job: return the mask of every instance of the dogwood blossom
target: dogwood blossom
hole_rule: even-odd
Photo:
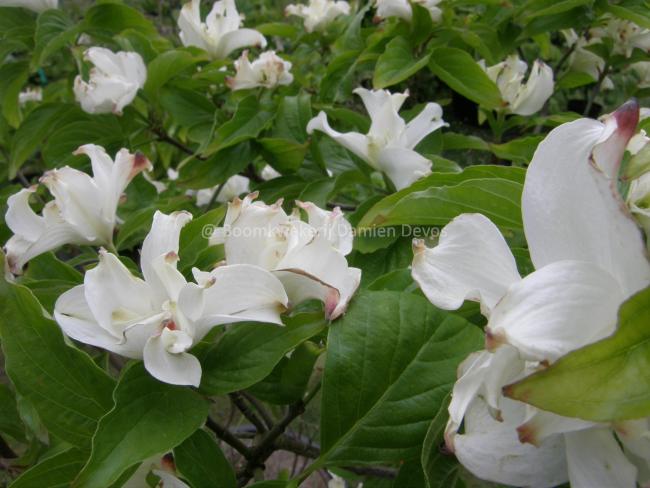
[[[639,228],[626,211],[617,189],[618,170],[627,144],[637,125],[639,110],[636,102],[629,102],[602,121],[582,119],[555,128],[539,146],[528,169],[522,199],[523,222],[530,255],[536,270],[522,279],[504,237],[490,220],[479,214],[462,214],[443,229],[438,246],[429,250],[417,241],[412,274],[430,301],[443,309],[457,309],[465,299],[479,301],[486,318],[486,350],[472,354],[461,366],[449,409],[450,417],[446,432],[446,442],[464,466],[481,478],[509,485],[551,487],[568,481],[576,488],[636,486],[637,477],[648,470],[650,443],[640,432],[617,427],[616,436],[610,426],[551,414],[501,396],[502,387],[525,376],[573,350],[610,335],[616,328],[618,307],[627,298],[650,284],[650,267]],[[643,456],[625,456],[632,449]],[[457,432],[463,423],[464,433]]]
[[[189,213],[181,211],[167,215],[156,211],[151,229],[142,246],[140,263],[144,280],[134,276],[117,256],[102,250],[98,266],[86,272],[83,284],[75,287],[60,296],[55,305],[54,316],[64,333],[73,339],[102,348],[130,358],[143,359],[145,367],[152,376],[166,383],[198,386],[201,378],[201,366],[197,358],[188,351],[216,325],[244,321],[256,321],[281,324],[280,314],[287,304],[287,297],[281,282],[269,272],[257,266],[242,264],[218,267],[210,272],[193,269],[195,283],[188,283],[177,269],[179,238],[182,227],[193,218]]]
[[[144,86],[147,75],[146,67],[142,58],[138,53],[121,51],[114,53],[108,49],[100,47],[92,47],[84,52],[84,59],[95,65],[90,71],[88,82],[84,80],[80,74],[75,78],[73,87],[76,99],[80,103],[83,110],[91,114],[110,113],[121,114],[123,108],[133,101],[139,89]]]
[[[234,0],[219,0],[215,2],[205,21],[201,22],[200,0],[192,0],[182,6],[178,20],[181,42],[186,46],[193,46],[201,48],[208,52],[213,59],[225,59],[234,51],[244,47],[255,46],[264,48],[267,43],[263,35],[254,29],[240,28],[243,23],[243,17],[239,14]]]
[[[250,181],[247,177],[239,175],[232,175],[225,183],[214,200],[220,203],[225,203],[241,195],[241,194],[250,192]],[[211,188],[201,189],[195,192],[197,206],[204,206],[211,202],[214,192],[222,185],[217,185]]]
[[[437,6],[442,0],[411,0],[409,3],[409,0],[376,0],[376,12],[375,19],[379,20],[391,17],[398,17],[410,22],[413,14],[411,4],[419,4],[428,10],[431,16],[432,20],[436,22],[440,20],[442,12]]]
[[[650,29],[643,28],[631,21],[620,19],[607,15],[603,17],[604,22],[603,25],[598,27],[592,28],[589,32],[592,37],[601,39],[604,38],[611,38],[614,42],[614,53],[623,55],[629,58],[636,47],[646,52],[650,52]]]
[[[162,455],[158,454],[149,458],[142,462],[136,470],[122,486],[122,488],[141,488],[151,485],[146,481],[150,474],[152,474],[160,479],[160,483],[155,488],[190,488],[187,484],[180,480],[176,475],[176,471],[173,459],[170,455]]]
[[[645,231],[648,246],[650,246],[650,171],[631,182],[627,198],[627,202],[632,213]]]
[[[650,61],[643,61],[635,63],[630,66],[631,70],[635,72],[639,76],[639,81],[638,86],[641,88],[646,88],[650,87]]]
[[[350,12],[350,6],[347,1],[339,0],[309,0],[308,5],[300,4],[290,4],[285,9],[285,15],[301,16],[304,20],[304,27],[307,32],[311,32],[325,29],[335,18],[341,15],[348,15]]]
[[[315,130],[323,132],[362,159],[376,170],[385,172],[398,190],[408,186],[418,179],[430,173],[432,162],[414,150],[418,143],[429,134],[447,125],[442,118],[442,108],[436,103],[428,103],[417,116],[407,123],[397,113],[408,96],[408,92],[391,94],[388,90],[370,90],[358,88],[353,91],[360,96],[371,119],[371,127],[366,135],[355,132],[340,133],[330,127],[326,114],[322,111],[307,124],[307,133],[312,134]]]
[[[89,144],[80,147],[74,154],[85,154],[90,158],[94,177],[68,166],[47,172],[40,180],[55,198],[44,205],[42,215],[37,215],[29,205],[29,197],[36,191],[36,187],[26,188],[9,197],[5,221],[14,234],[5,245],[9,270],[15,274],[20,274],[24,265],[32,258],[66,244],[111,245],[116,218],[116,210],[121,196],[128,183],[141,171],[152,165],[141,153],[131,154],[125,149],[120,150],[113,161],[101,146]]]
[[[263,180],[267,181],[282,176],[282,175],[271,166],[267,164],[262,170],[260,175]]]
[[[504,61],[490,67],[486,67],[483,61],[479,63],[491,80],[495,82],[501,94],[505,107],[509,112],[520,115],[531,115],[540,110],[553,93],[554,86],[552,69],[540,60],[535,61],[527,81],[523,83],[528,68],[527,64],[516,55],[511,55]]]
[[[58,0],[0,0],[0,7],[21,7],[38,12],[41,12],[50,9],[56,9],[58,6]]]
[[[274,51],[267,51],[260,54],[259,58],[251,63],[248,58],[248,51],[244,51],[239,59],[235,62],[236,76],[226,78],[226,84],[230,89],[234,91],[259,87],[271,88],[281,85],[290,85],[293,81],[293,76],[290,72],[292,64],[276,55]]]
[[[567,29],[561,31],[565,38],[569,48],[574,48],[568,60],[571,71],[585,73],[589,75],[596,82],[605,68],[605,60],[586,47],[594,44],[601,43],[600,38],[594,37],[587,39],[577,34],[574,29]],[[606,76],[601,83],[601,90],[609,90],[615,87],[610,77]]]
[[[307,212],[308,222],[301,221],[297,212],[287,216],[281,206],[281,200],[272,205],[254,201],[258,194],[254,193],[241,200],[236,198],[229,204],[223,227],[215,230],[209,241],[213,245],[224,244],[226,264],[249,264],[259,266],[270,271],[281,280],[292,304],[297,304],[307,299],[318,299],[324,302],[327,319],[333,320],[345,312],[349,301],[359,285],[361,270],[349,267],[345,256],[351,252],[353,239],[352,228],[338,207],[330,212],[321,209],[309,202],[297,202],[298,206]]]

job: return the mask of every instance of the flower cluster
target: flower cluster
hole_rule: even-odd
[[[615,330],[618,308],[624,300],[650,284],[650,267],[639,228],[625,209],[617,186],[619,168],[626,146],[634,134],[640,113],[636,102],[629,102],[604,120],[580,119],[554,129],[538,147],[527,173],[522,200],[523,225],[535,271],[522,279],[504,237],[490,220],[479,214],[463,214],[447,225],[437,247],[430,249],[416,241],[412,275],[428,298],[441,309],[457,309],[466,299],[478,301],[487,320],[486,350],[470,355],[461,366],[449,410],[450,418],[446,431],[446,444],[469,470],[483,479],[513,485],[554,486],[570,480],[573,487],[608,486],[635,486],[638,473],[647,472],[648,439],[639,436],[639,432],[648,432],[647,419],[639,420],[633,425],[608,425],[555,415],[503,397],[501,388],[553,362],[569,352],[610,335]]]

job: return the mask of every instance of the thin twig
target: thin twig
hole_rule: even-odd
[[[271,429],[274,423],[274,421],[272,417],[268,411],[261,402],[260,402],[252,395],[246,392],[241,392],[242,395],[253,405],[260,415],[268,428]]]
[[[205,425],[209,428],[222,440],[239,452],[244,458],[249,459],[252,454],[250,449],[238,439],[227,429],[210,417],[208,417]]]
[[[266,426],[255,413],[249,408],[241,394],[237,392],[229,393],[229,395],[233,403],[240,411],[256,428],[258,433],[264,433],[268,430]]]
[[[587,103],[585,109],[583,113],[584,116],[589,116],[591,109],[596,98],[600,92],[603,83],[608,74],[610,69],[610,65],[606,64],[600,74],[596,84],[592,89],[588,97]]]

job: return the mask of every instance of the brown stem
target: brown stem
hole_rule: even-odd
[[[249,459],[252,454],[250,449],[237,438],[227,429],[210,417],[208,417],[205,425],[209,428],[222,440],[239,452],[244,458]]]
[[[246,392],[241,392],[242,396],[244,396],[253,406],[258,412],[262,418],[268,429],[270,429],[273,427],[274,421],[272,417],[268,411],[261,402],[257,400],[254,396]]]
[[[256,428],[258,433],[262,433],[267,432],[267,428],[264,424],[255,413],[248,406],[244,400],[243,396],[239,392],[234,392],[229,394],[230,397],[234,404],[240,411]]]

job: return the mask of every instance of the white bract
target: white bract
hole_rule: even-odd
[[[341,15],[348,15],[350,12],[350,6],[347,1],[337,0],[309,0],[308,5],[300,4],[290,4],[285,9],[285,15],[291,15],[298,16],[304,19],[304,27],[307,32],[311,32],[325,29],[335,18]]]
[[[428,103],[417,116],[407,123],[397,114],[409,93],[398,93],[392,94],[386,90],[373,91],[358,87],[354,92],[361,97],[365,107],[371,117],[371,127],[366,135],[355,132],[340,133],[330,127],[326,114],[322,111],[307,124],[307,131],[310,135],[315,130],[323,132],[377,170],[385,173],[398,190],[408,186],[418,179],[430,173],[432,162],[414,150],[415,146],[430,133],[446,125],[442,117],[442,108],[436,103]]]
[[[614,53],[624,55],[629,58],[636,47],[646,52],[650,52],[650,29],[643,28],[630,21],[617,18],[608,15],[604,17],[604,25],[589,30],[590,35],[595,38],[611,38],[614,42]]]
[[[450,417],[446,433],[447,444],[467,468],[480,478],[511,485],[549,487],[569,481],[574,488],[613,487],[634,487],[648,468],[650,441],[637,429],[620,429],[616,436],[609,425],[562,417],[502,397],[502,387],[525,376],[573,350],[608,336],[616,329],[618,307],[627,298],[650,284],[650,267],[639,228],[626,210],[617,189],[618,171],[627,144],[634,133],[640,112],[635,102],[629,102],[603,121],[580,119],[554,129],[538,147],[527,173],[522,199],[523,222],[530,255],[536,270],[522,279],[504,237],[490,220],[479,214],[462,214],[444,228],[438,246],[427,250],[422,243],[416,243],[412,274],[430,301],[442,309],[457,309],[465,299],[479,301],[486,318],[486,351],[472,354],[461,366],[449,409]],[[636,454],[626,457],[618,442]],[[464,433],[457,432],[463,422]]]
[[[19,105],[24,105],[29,102],[38,102],[42,101],[42,89],[39,87],[29,87],[25,90],[20,92],[18,97]]]
[[[102,147],[90,144],[79,147],[75,154],[86,154],[91,160],[93,176],[67,166],[47,172],[40,180],[55,198],[45,205],[41,215],[37,215],[29,205],[29,196],[36,191],[36,187],[26,188],[9,197],[5,221],[14,234],[5,245],[9,270],[15,274],[21,273],[24,265],[32,258],[66,244],[112,245],[113,232],[116,221],[116,210],[122,193],[132,178],[152,164],[141,153],[131,154],[125,149],[120,150],[113,161]]]
[[[293,80],[293,76],[290,72],[292,64],[276,55],[274,51],[269,51],[261,53],[258,59],[251,63],[248,58],[248,51],[244,51],[239,59],[235,61],[235,65],[236,73],[234,77],[227,77],[226,84],[232,91],[260,87],[271,88],[281,85],[287,85],[291,84]]]
[[[282,175],[271,166],[267,164],[262,170],[260,175],[263,180],[267,181],[282,176]]]
[[[121,114],[124,107],[133,101],[139,89],[144,86],[147,74],[146,67],[142,58],[138,53],[121,51],[114,53],[108,49],[99,47],[92,47],[84,52],[84,60],[91,62],[94,66],[90,71],[88,81],[84,81],[80,74],[75,78],[73,87],[76,99],[84,111],[93,114],[110,113]]]
[[[216,202],[223,203],[227,202],[241,195],[241,194],[250,192],[250,181],[247,177],[239,175],[232,175],[222,187],[215,199]],[[216,185],[215,187],[203,189],[196,191],[196,202],[197,206],[204,206],[211,202],[214,192],[222,185]]]
[[[568,60],[571,71],[585,73],[589,75],[596,82],[605,68],[605,60],[587,48],[590,45],[600,43],[600,38],[592,37],[588,40],[580,36],[572,29],[568,29],[561,31],[565,38],[569,48],[573,48],[573,52],[570,55]],[[605,90],[614,89],[614,84],[610,78],[607,76],[602,80],[601,89]]]
[[[650,171],[631,182],[628,193],[627,202],[631,211],[645,232],[649,248],[650,246]]]
[[[308,213],[308,223],[301,221],[297,213],[287,215],[281,207],[281,201],[271,205],[253,201],[257,194],[251,194],[243,200],[237,198],[229,204],[223,227],[215,230],[210,240],[211,245],[224,244],[226,264],[251,264],[272,271],[282,282],[293,306],[307,299],[318,299],[324,302],[327,319],[333,320],[342,314],[360,282],[361,270],[349,267],[345,256],[351,252],[353,236],[352,228],[338,207],[330,212],[321,209],[311,203],[296,202],[298,206]]]
[[[487,68],[483,60],[479,64],[485,71],[490,79],[496,83],[504,103],[504,108],[511,113],[521,115],[531,115],[540,110],[553,93],[554,86],[552,69],[540,60],[535,61],[526,82],[524,80],[529,66],[516,55],[511,55],[504,61]]]
[[[21,7],[29,9],[37,12],[41,12],[50,9],[54,9],[58,7],[58,0],[0,0],[0,7]]]
[[[630,67],[639,77],[639,81],[638,86],[641,88],[646,88],[650,87],[650,61],[643,61],[632,64]]]
[[[442,12],[437,6],[442,0],[375,0],[376,8],[375,18],[378,20],[391,17],[398,17],[410,22],[412,18],[413,13],[411,4],[418,4],[427,9],[431,16],[432,20],[437,22],[441,18]]]
[[[234,0],[219,0],[215,2],[205,21],[201,22],[200,0],[194,0],[183,5],[178,20],[181,42],[186,46],[193,46],[201,48],[208,52],[213,59],[225,59],[235,50],[245,47],[255,46],[264,48],[267,43],[263,35],[254,29],[240,28],[243,23],[243,17],[239,14]]]
[[[281,282],[269,272],[259,267],[245,264],[218,267],[209,273],[192,269],[196,283],[188,283],[177,269],[179,237],[182,228],[192,217],[189,213],[180,211],[167,215],[156,211],[151,229],[142,246],[140,264],[144,280],[134,276],[116,255],[101,250],[98,266],[86,272],[83,285],[76,286],[59,297],[55,305],[54,316],[64,332],[73,339],[102,348],[130,358],[142,358],[146,368],[152,376],[166,383],[198,386],[201,378],[201,366],[197,358],[188,351],[216,325],[244,321],[256,321],[281,324],[280,314],[287,304],[287,298]]]

